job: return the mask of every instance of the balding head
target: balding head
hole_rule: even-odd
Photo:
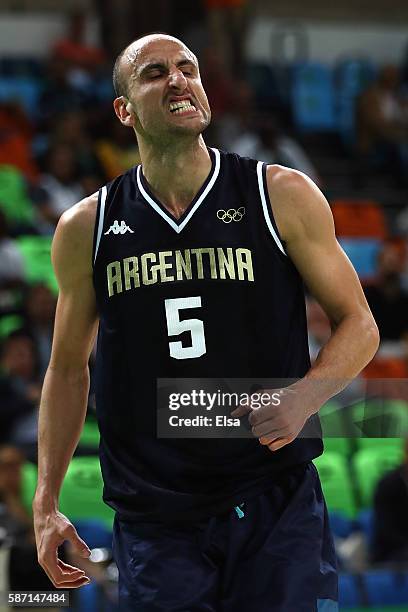
[[[113,84],[117,97],[123,96],[127,97],[128,87],[128,80],[131,70],[135,68],[138,60],[145,46],[152,42],[158,42],[161,40],[174,41],[183,47],[187,53],[193,57],[198,64],[197,59],[195,56],[182,41],[172,36],[165,33],[158,32],[145,35],[136,39],[123,49],[117,57],[113,69]]]

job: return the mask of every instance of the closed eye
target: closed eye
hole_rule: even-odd
[[[156,79],[161,77],[163,73],[159,71],[155,71],[148,74],[148,78],[152,79]]]

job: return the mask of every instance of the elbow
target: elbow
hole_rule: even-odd
[[[369,360],[373,358],[377,352],[380,344],[380,336],[379,332],[378,327],[371,313],[369,313],[364,325],[364,334],[366,342],[367,351]]]

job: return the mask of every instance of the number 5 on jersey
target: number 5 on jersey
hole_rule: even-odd
[[[187,331],[191,333],[191,346],[184,347],[182,341],[169,341],[169,349],[171,357],[177,359],[185,359],[198,358],[206,353],[206,347],[203,321],[199,319],[186,319],[180,320],[180,311],[185,309],[201,307],[201,296],[170,299],[165,299],[165,306],[168,334],[170,336],[175,336]]]

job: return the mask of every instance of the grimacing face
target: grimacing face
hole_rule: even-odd
[[[211,115],[208,100],[202,85],[196,56],[180,41],[164,35],[151,35],[129,47],[122,60],[122,73],[127,82],[127,97],[117,98],[114,103],[116,113],[123,124],[134,128],[139,136],[148,140],[158,139],[162,142],[177,135],[199,135],[210,123]]]

